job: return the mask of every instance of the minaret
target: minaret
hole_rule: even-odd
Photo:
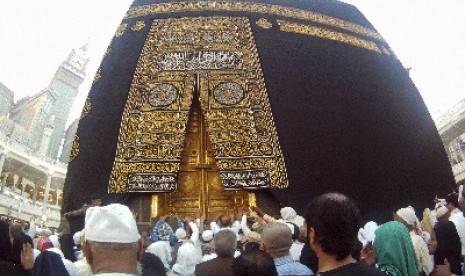
[[[74,101],[78,93],[79,87],[84,80],[86,67],[89,61],[87,54],[87,43],[79,48],[73,49],[65,60],[57,70],[49,86],[33,96],[24,98],[18,101],[10,110],[10,118],[26,129],[29,133],[29,140],[36,141],[31,147],[31,149],[41,155],[49,157],[53,159],[57,159],[69,114]],[[43,137],[45,127],[51,121],[52,115],[54,118],[51,133],[46,146]],[[46,151],[42,152],[45,146]]]
[[[86,44],[77,49],[73,49],[67,58],[58,69],[54,77],[49,86],[50,94],[56,99],[50,111],[50,115],[55,116],[53,130],[50,137],[50,145],[45,155],[53,158],[57,158],[61,141],[63,137],[67,120],[74,101],[78,93],[79,86],[81,85],[85,77],[85,72],[89,59],[87,55],[87,44]]]

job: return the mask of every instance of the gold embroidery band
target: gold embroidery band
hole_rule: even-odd
[[[131,28],[132,31],[137,31],[135,32],[142,30],[145,26],[145,25],[144,21],[137,21]]]
[[[313,22],[330,26],[366,36],[382,42],[385,42],[381,35],[375,31],[366,27],[357,24],[333,17],[310,11],[277,5],[242,2],[208,1],[198,1],[194,2],[188,2],[166,3],[146,5],[133,8],[126,13],[125,18],[133,18],[164,13],[190,12],[195,11],[222,11],[249,12],[274,15],[303,20],[308,20]]]
[[[114,36],[117,37],[121,37],[124,33],[127,28],[128,24],[121,24],[117,29]]]
[[[101,68],[98,68],[98,69],[95,75],[94,74],[93,84],[97,83],[101,78],[102,77],[101,72]]]
[[[85,118],[90,111],[92,106],[91,103],[91,101],[88,97],[86,100],[80,116],[80,120],[81,119]]]
[[[277,20],[279,26],[281,31],[300,34],[322,38],[336,41],[352,45],[358,47],[370,50],[378,53],[382,53],[378,46],[374,42],[366,40],[350,35],[333,31],[328,29],[323,28],[314,26],[295,23],[281,20]]]

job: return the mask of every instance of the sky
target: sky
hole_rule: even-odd
[[[90,62],[88,66],[86,79],[82,85],[70,116],[70,122],[79,115],[96,71],[116,29],[132,1],[128,0],[53,0],[11,1],[1,0],[0,5],[0,81],[15,93],[15,101],[37,93],[48,86],[56,70],[72,50],[88,42]],[[434,0],[343,0],[358,8],[386,40],[406,68],[411,68],[410,75],[423,98],[433,118],[438,118],[465,97],[465,15],[465,1],[461,0],[438,1]]]

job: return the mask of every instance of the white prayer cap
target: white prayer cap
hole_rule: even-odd
[[[439,206],[435,209],[436,213],[436,218],[438,219],[447,214],[449,210],[448,209],[446,206],[442,205]]]
[[[377,223],[373,221],[368,221],[364,226],[364,227],[359,229],[358,236],[359,241],[364,245],[375,240],[375,232],[378,227],[379,227]]]
[[[285,208],[281,208],[280,212],[281,216],[284,220],[292,220],[297,214],[295,210],[291,207],[283,207]]]
[[[186,236],[186,230],[181,228],[178,228],[175,232],[175,234],[178,240],[184,239]]]
[[[416,222],[417,219],[415,214],[412,208],[402,208],[398,210],[397,210],[396,214],[409,225],[414,226]]]
[[[38,226],[37,231],[37,235],[42,236],[47,236],[51,235],[51,233],[50,229],[46,228],[39,228]]]
[[[172,260],[171,251],[172,249],[168,241],[158,241],[149,245],[146,249],[146,251],[156,256],[158,256],[163,263],[165,267],[165,268],[169,268]]]
[[[75,245],[80,245],[81,243],[81,237],[82,231],[77,231],[73,236],[73,240]]]
[[[58,236],[56,235],[51,235],[48,237],[51,242],[53,245],[53,247],[57,248],[61,248]]]
[[[202,233],[202,240],[206,242],[210,242],[213,238],[213,231],[211,230],[204,230]]]
[[[128,207],[120,204],[111,204],[103,207],[99,206],[87,208],[85,220],[85,239],[88,240],[98,242],[123,243],[133,243],[138,241],[140,237],[134,217]]]

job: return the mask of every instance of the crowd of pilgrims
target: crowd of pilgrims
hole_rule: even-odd
[[[128,207],[118,204],[96,205],[85,209],[85,228],[73,235],[65,233],[52,234],[50,230],[37,227],[34,221],[24,223],[1,220],[0,275],[185,275],[255,275],[394,275],[407,276],[430,275],[462,275],[465,246],[465,218],[462,211],[465,201],[461,186],[458,193],[450,193],[443,199],[436,198],[434,209],[424,209],[421,222],[412,207],[403,207],[393,212],[393,220],[379,225],[371,220],[362,227],[356,203],[347,196],[337,193],[322,194],[310,201],[304,216],[298,215],[292,207],[285,207],[280,210],[280,217],[276,218],[264,213],[259,207],[253,207],[236,216],[221,214],[210,220],[200,217],[159,216],[151,228],[139,233],[133,213]],[[74,246],[68,249],[68,238],[73,240]]]

